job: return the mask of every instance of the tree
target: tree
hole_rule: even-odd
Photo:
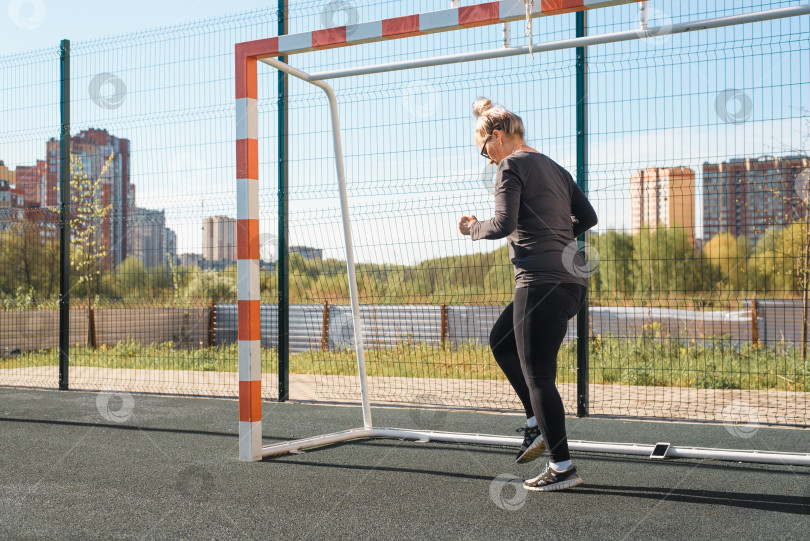
[[[786,291],[794,292],[798,291],[802,298],[802,359],[806,359],[807,353],[807,331],[808,285],[810,277],[810,233],[807,221],[802,222],[795,222],[781,230],[778,239],[778,245],[781,249],[781,256],[782,270],[776,277],[781,279],[776,282],[775,287],[781,286]]]
[[[800,267],[800,279],[802,298],[802,359],[806,361],[807,355],[808,325],[808,306],[810,302],[810,166],[800,172],[794,179],[794,188],[798,196],[798,216],[802,218],[803,233],[801,247],[801,253],[799,261]],[[810,116],[804,108],[805,118],[805,129],[802,137],[806,149],[810,144]]]
[[[185,297],[194,301],[199,301],[203,302],[210,300],[217,302],[232,302],[237,294],[237,286],[235,277],[230,274],[222,273],[212,270],[205,270],[194,274],[185,291]]]
[[[799,256],[797,260],[797,275],[801,289],[802,301],[802,359],[806,361],[807,353],[808,325],[808,310],[810,303],[810,166],[805,166],[802,170],[793,176],[791,189],[786,190],[790,209],[789,221],[797,221],[801,227]],[[801,110],[804,126],[801,135],[799,148],[794,147],[787,149],[791,154],[803,156],[804,163],[808,165],[807,150],[810,146],[810,112],[803,106]]]
[[[634,290],[634,278],[633,274],[634,258],[634,244],[632,235],[617,231],[611,230],[599,236],[597,243],[597,249],[600,259],[598,278],[600,283],[599,289],[604,297],[617,299],[630,297]]]
[[[103,221],[107,219],[112,205],[103,205],[102,190],[103,178],[113,161],[114,153],[111,153],[96,179],[90,179],[84,171],[84,165],[80,157],[71,153],[71,194],[72,200],[70,221],[72,246],[71,255],[71,264],[77,278],[77,285],[84,285],[86,290],[88,314],[88,342],[92,347],[96,346],[95,342],[93,310],[93,297],[94,285],[97,288],[102,262],[107,256],[107,247],[103,241],[100,229]]]
[[[734,237],[731,233],[720,233],[708,241],[704,246],[702,252],[704,258],[712,268],[711,282],[718,288],[722,287],[730,291],[742,291],[748,289],[748,257],[751,250],[750,244],[745,236]]]
[[[681,228],[668,228],[660,225],[656,229],[644,228],[633,238],[633,283],[637,294],[643,298],[652,299],[655,294],[666,293],[669,297],[674,293],[693,293],[705,289],[706,270],[703,260],[699,259],[686,232]]]
[[[484,282],[485,291],[489,294],[489,300],[492,302],[505,303],[511,302],[515,285],[514,280],[514,271],[512,263],[509,259],[507,246],[503,246],[494,252],[490,268],[486,275]]]
[[[806,220],[803,225],[803,238],[801,255],[799,260],[800,264],[800,279],[802,295],[802,347],[801,351],[802,359],[806,361],[807,355],[808,325],[808,306],[810,286],[810,223]]]
[[[148,298],[153,299],[175,288],[172,275],[164,266],[149,269],[145,268],[141,260],[135,256],[130,256],[121,263],[113,272],[105,274],[102,280],[102,287],[106,293],[118,298]],[[173,293],[173,297],[179,297],[179,287],[184,284],[182,277],[177,276],[178,289]]]
[[[41,228],[35,223],[28,221],[14,222],[6,231],[0,233],[0,268],[4,269],[0,276],[0,295],[15,296],[18,291],[29,297],[34,305],[55,295],[58,282],[55,276],[58,272],[58,243],[53,240],[47,240],[42,234]]]

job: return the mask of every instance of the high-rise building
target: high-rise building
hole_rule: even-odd
[[[216,216],[205,218],[203,226],[203,256],[207,262],[237,262],[237,256],[236,220],[223,216]]]
[[[99,178],[102,169],[110,154],[115,153],[113,162],[103,177],[100,204],[104,206],[111,205],[109,218],[103,222],[99,236],[98,242],[107,248],[105,268],[115,268],[128,256],[127,231],[131,204],[129,198],[131,191],[129,141],[112,136],[106,130],[88,129],[71,138],[71,152],[82,160],[84,171],[89,179]],[[45,196],[40,200],[43,207],[56,207],[61,203],[58,190],[60,170],[60,140],[50,139],[46,146]]]
[[[164,264],[168,262],[168,258],[171,258],[172,265],[177,265],[179,261],[177,257],[177,237],[175,231],[169,228],[165,228],[163,239],[164,243],[162,248],[162,252],[164,259]]]
[[[772,157],[734,159],[717,164],[703,163],[703,237],[708,240],[719,233],[726,232],[738,236],[742,235],[753,241],[757,241],[769,227],[782,225],[806,216],[806,195],[797,193],[796,178],[810,167],[810,158],[798,156]]]
[[[130,209],[129,238],[129,255],[139,258],[146,268],[150,268],[167,265],[167,261],[164,250],[165,246],[165,214],[163,210],[155,210],[136,207]]]
[[[42,196],[46,193],[44,189],[46,182],[46,168],[44,160],[37,160],[36,165],[30,166],[26,166],[18,165],[15,171],[16,175],[16,188],[21,190],[25,198],[27,205],[43,205]]]
[[[630,183],[631,205],[631,232],[635,234],[643,227],[654,229],[659,225],[683,229],[694,246],[695,236],[695,175],[693,170],[685,167],[673,168],[648,168],[638,171],[631,176]]]

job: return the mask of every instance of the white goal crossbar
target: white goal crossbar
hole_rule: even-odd
[[[237,210],[238,294],[240,459],[248,461],[357,439],[384,438],[507,446],[518,446],[523,442],[519,437],[373,427],[368,392],[362,322],[355,273],[354,256],[337,101],[334,91],[324,80],[345,77],[487,59],[645,38],[665,33],[674,34],[810,14],[810,4],[767,11],[678,24],[665,28],[643,27],[639,30],[578,38],[529,46],[509,48],[308,74],[274,58],[281,55],[456,29],[518,20],[513,11],[520,0],[508,0],[426,14],[357,25],[350,31],[343,27],[236,44]],[[342,217],[363,416],[364,427],[266,446],[261,442],[261,390],[259,264],[257,60],[322,89],[329,102]],[[810,453],[788,453],[671,446],[665,443],[657,457],[709,459],[810,466]],[[651,456],[658,446],[654,444],[595,442],[571,440],[570,450]],[[570,2],[577,7],[555,10],[560,13],[633,2],[633,0],[603,2]],[[533,16],[548,15],[539,11]]]

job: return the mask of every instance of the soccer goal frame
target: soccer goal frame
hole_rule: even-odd
[[[355,273],[354,254],[336,92],[324,81],[331,79],[504,57],[647,38],[664,34],[675,34],[810,14],[810,4],[748,14],[676,24],[666,27],[648,28],[642,8],[640,29],[516,47],[512,47],[307,74],[276,58],[299,53],[515,21],[528,17],[524,0],[502,0],[433,12],[333,28],[238,43],[235,47],[238,324],[239,378],[239,452],[241,461],[257,461],[263,458],[352,440],[376,438],[482,444],[501,446],[519,446],[523,440],[517,437],[380,427],[373,426],[368,392],[362,322]],[[322,89],[329,101],[353,321],[363,420],[363,427],[267,446],[262,445],[261,360],[259,253],[259,156],[257,68],[258,61]],[[748,451],[649,444],[598,442],[571,440],[570,450],[676,458],[701,458],[777,464],[810,465],[810,454]],[[647,4],[638,0],[535,0],[530,17],[555,15],[624,4]]]

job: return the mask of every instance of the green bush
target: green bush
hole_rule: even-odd
[[[191,279],[185,289],[184,296],[188,299],[206,301],[212,298],[215,302],[228,301],[233,302],[237,294],[236,277],[231,274],[219,273],[212,270],[207,270],[196,273]]]

